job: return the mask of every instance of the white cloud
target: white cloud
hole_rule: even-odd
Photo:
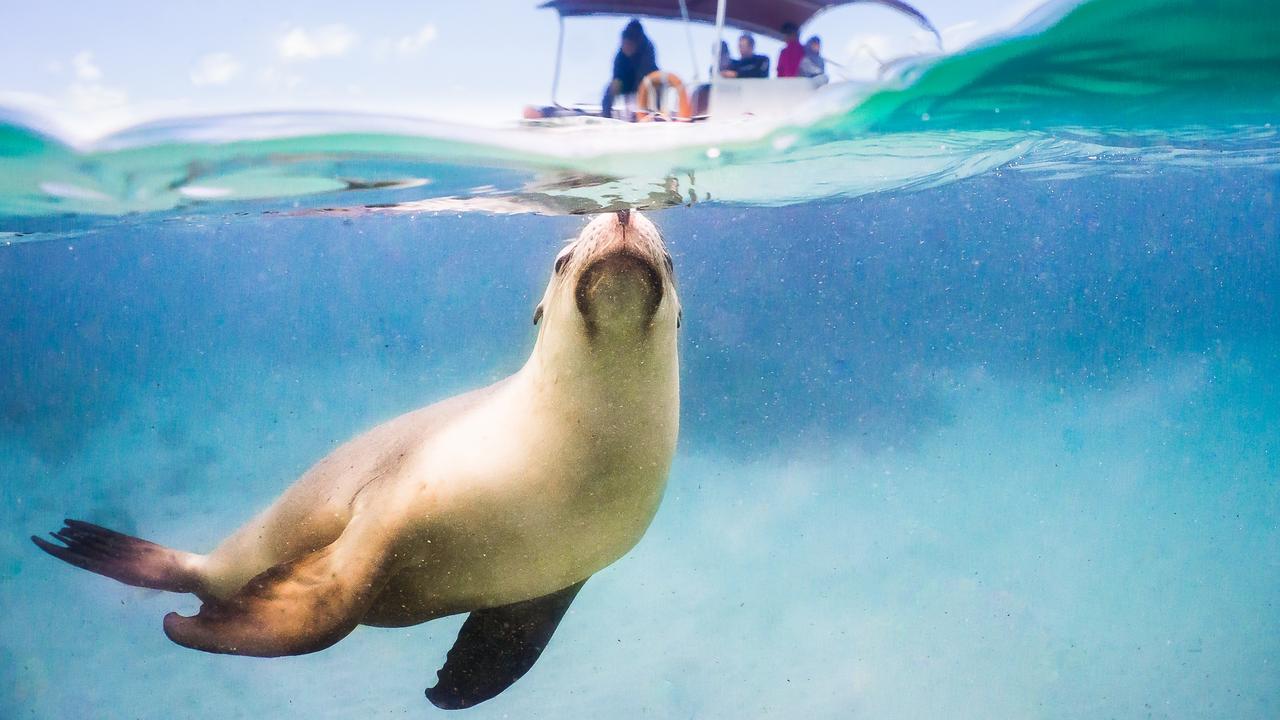
[[[84,50],[75,55],[72,60],[72,65],[77,78],[86,81],[93,81],[102,78],[102,70],[94,63],[92,51]]]
[[[190,73],[190,79],[193,84],[198,86],[209,85],[225,85],[233,79],[240,73],[242,66],[233,56],[224,52],[218,52],[202,56]]]
[[[75,82],[68,89],[68,98],[70,107],[77,112],[88,113],[111,109],[119,108],[125,105],[128,99],[127,93],[121,89],[109,87],[96,83],[85,83]]]
[[[103,73],[94,60],[92,51],[82,50],[71,59],[71,67],[75,77],[66,90],[66,105],[74,112],[84,114],[99,114],[109,111],[120,111],[128,102],[128,94],[122,89],[102,84]]]
[[[139,106],[131,100],[129,93],[124,88],[102,83],[104,74],[95,62],[91,51],[85,50],[74,55],[70,61],[52,61],[48,66],[49,72],[56,74],[68,72],[73,76],[60,92],[45,94],[0,91],[0,104],[24,112],[31,113],[39,118],[37,125],[72,143],[87,142],[140,121]],[[175,114],[173,108],[159,107],[149,111],[149,118]]]
[[[302,83],[302,78],[295,74],[284,71],[281,67],[269,66],[258,72],[258,82],[263,86],[277,90],[292,90]]]
[[[308,30],[298,27],[290,30],[278,39],[277,44],[278,55],[286,61],[305,60],[343,55],[356,44],[358,37],[343,24],[332,24]]]
[[[403,56],[415,55],[436,39],[438,33],[435,24],[425,24],[417,33],[399,38],[395,44],[396,52]]]

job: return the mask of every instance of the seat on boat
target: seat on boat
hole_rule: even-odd
[[[763,116],[785,116],[796,107],[810,99],[821,83],[814,78],[795,77],[791,78],[720,78],[716,80],[705,113],[717,119],[727,119],[746,115]],[[704,114],[699,111],[695,101],[695,114]]]

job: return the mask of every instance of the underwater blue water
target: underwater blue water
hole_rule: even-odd
[[[470,712],[474,717],[1275,718],[1280,711],[1280,178],[1270,169],[1173,169],[1050,181],[1001,172],[918,192],[893,192],[768,208],[713,204],[650,213],[672,247],[683,304],[681,440],[667,495],[653,527],[635,550],[587,583],[540,662],[507,692]],[[10,245],[0,256],[0,522],[0,717],[381,717],[435,714],[424,698],[461,618],[396,630],[363,628],[316,655],[268,660],[199,654],[168,642],[159,625],[168,610],[194,611],[196,599],[127,587],[50,560],[26,540],[71,515],[189,550],[208,550],[338,443],[381,420],[514,372],[533,343],[532,313],[560,243],[583,226],[577,217],[424,213],[387,216],[198,215],[162,221],[147,215],[82,230],[74,218],[48,219],[48,240]]]

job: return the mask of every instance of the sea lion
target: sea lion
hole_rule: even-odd
[[[210,652],[257,656],[297,655],[330,647],[360,624],[399,628],[458,613],[470,613],[427,698],[441,708],[466,708],[497,695],[531,668],[586,578],[614,562],[638,542],[659,507],[677,440],[679,407],[677,332],[681,314],[672,260],[655,225],[638,213],[625,211],[596,218],[560,252],[533,323],[540,325],[534,349],[521,370],[500,382],[395,418],[345,443],[310,469],[268,508],[205,555],[182,552],[72,519],[49,540],[31,539],[56,558],[131,585],[194,594],[203,601],[198,615],[167,614],[163,630],[177,644]]]

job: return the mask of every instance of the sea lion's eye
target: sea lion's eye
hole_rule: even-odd
[[[556,275],[560,273],[571,258],[573,247],[569,246],[562,249],[555,260],[554,269]]]

